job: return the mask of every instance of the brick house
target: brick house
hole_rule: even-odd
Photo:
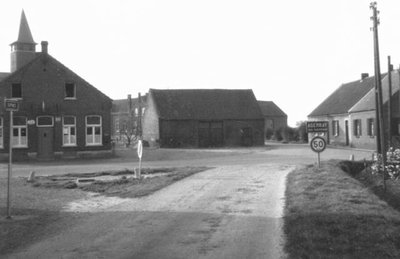
[[[287,127],[287,122],[288,116],[272,101],[258,101],[259,104],[265,121],[264,125],[264,129],[266,134],[269,132],[273,134],[276,130]]]
[[[150,146],[171,147],[184,147],[197,148],[247,146],[264,146],[264,119],[257,101],[252,90],[223,90],[219,89],[191,90],[164,90],[150,89],[147,98],[147,108],[143,118],[143,139],[149,142]]]
[[[35,158],[40,159],[51,159],[61,157],[80,157],[103,156],[111,155],[111,128],[110,115],[112,100],[54,58],[48,52],[48,42],[41,42],[42,52],[36,52],[36,44],[33,40],[24,12],[22,12],[18,40],[11,44],[11,73],[7,73],[0,81],[0,107],[0,159],[6,159],[8,155],[10,134],[9,128],[10,123],[9,112],[4,110],[4,99],[10,99],[19,100],[19,110],[14,112],[12,133],[13,151],[13,157],[17,159]]]
[[[359,80],[342,85],[315,109],[307,118],[311,121],[315,121],[320,120],[329,122],[329,133],[324,135],[329,144],[334,145],[347,146],[355,148],[376,149],[376,140],[375,123],[376,119],[375,104],[375,77],[370,77],[363,73],[361,80]],[[392,140],[395,146],[400,146],[400,137],[399,124],[400,120],[399,93],[399,75],[397,71],[391,73],[392,89],[392,113],[391,124]],[[389,87],[389,78],[388,74],[382,74],[382,92],[384,108],[384,129],[388,129],[389,125],[388,113]]]
[[[113,100],[112,105],[111,117],[112,125],[112,139],[116,141],[124,140],[125,131],[132,131],[133,134],[137,134],[138,123],[141,117],[145,112],[147,104],[147,95],[134,98],[129,94],[127,98],[123,99]]]

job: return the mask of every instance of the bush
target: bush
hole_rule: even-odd
[[[386,163],[385,167],[387,174],[387,176],[391,179],[399,179],[400,177],[400,149],[398,149],[394,150],[395,149],[391,147],[387,152]],[[382,157],[379,153],[378,155],[374,157],[375,162],[374,163],[371,167],[372,168],[372,172],[373,174],[377,174],[384,171],[383,170]]]

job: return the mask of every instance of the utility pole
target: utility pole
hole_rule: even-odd
[[[377,140],[377,144],[379,142],[377,149],[378,156],[380,155],[382,162],[383,187],[386,191],[386,145],[384,127],[383,105],[382,96],[381,78],[380,69],[379,51],[378,30],[378,26],[380,22],[377,16],[379,12],[377,9],[377,3],[373,1],[370,5],[370,9],[372,9],[373,13],[371,20],[373,20],[373,28],[372,26],[373,34],[374,57],[375,79],[375,86],[376,108],[376,112],[377,130]]]
[[[393,68],[392,64],[391,63],[391,59],[389,55],[388,57],[388,95],[389,93],[388,98],[388,142],[389,148],[393,146],[392,143],[392,112],[393,114],[392,107],[392,79],[391,75]]]

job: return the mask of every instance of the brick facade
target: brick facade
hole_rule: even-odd
[[[57,157],[102,156],[111,154],[111,143],[110,112],[112,100],[46,53],[40,53],[35,59],[0,82],[0,95],[11,99],[13,84],[21,84],[22,98],[19,98],[20,110],[14,113],[14,117],[23,117],[30,123],[26,125],[27,143],[24,147],[14,147],[13,154],[16,159],[40,158],[41,154],[38,152],[42,130],[39,128],[51,128],[51,132],[43,133],[52,138],[50,146],[46,147],[51,154],[45,154],[43,158],[50,159]],[[8,148],[9,130],[9,113],[2,109],[0,113],[3,123],[3,145],[0,149],[0,157],[4,158],[8,156]],[[65,116],[75,117],[75,128],[72,132],[76,138],[76,144],[66,145],[63,141],[67,132],[63,125]],[[99,116],[100,127],[87,128],[86,116]],[[54,123],[45,127],[38,125],[41,116],[45,116]],[[66,98],[66,83],[72,84],[74,91],[72,98]],[[91,131],[98,131],[93,134],[96,143],[87,143],[87,138]],[[4,107],[3,100],[0,100],[0,106]]]

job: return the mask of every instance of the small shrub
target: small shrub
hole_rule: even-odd
[[[386,163],[385,168],[389,179],[399,179],[400,177],[400,149],[398,149],[394,150],[391,146],[387,152]],[[374,162],[371,167],[372,168],[372,172],[373,174],[377,174],[381,172],[383,172],[383,164],[382,157],[379,153],[378,155],[374,156]]]

